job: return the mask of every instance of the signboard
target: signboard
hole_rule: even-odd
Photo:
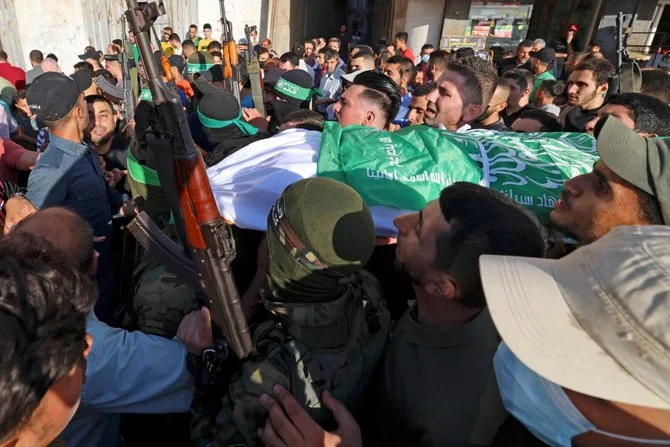
[[[486,38],[477,36],[442,36],[440,43],[440,49],[446,50],[450,50],[465,47],[470,47],[476,50],[486,50]]]

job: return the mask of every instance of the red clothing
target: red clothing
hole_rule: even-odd
[[[415,59],[415,55],[414,54],[410,48],[406,48],[402,53],[402,57],[403,56],[409,59],[414,63]]]
[[[8,63],[0,63],[0,77],[4,78],[11,82],[17,90],[21,90],[26,88],[26,74],[24,70],[19,67],[15,67]]]
[[[4,140],[0,139],[0,179],[16,184],[17,182],[17,175],[20,165],[21,156],[28,151],[16,143],[10,140]]]

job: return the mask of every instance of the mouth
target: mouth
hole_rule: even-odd
[[[437,112],[432,106],[428,106],[425,111],[424,115],[430,118],[436,116]]]
[[[574,95],[569,95],[568,98],[570,102],[575,102],[575,104],[578,100],[578,96]]]
[[[95,127],[91,132],[92,135],[99,136],[104,136],[106,133],[106,129],[98,127]]]

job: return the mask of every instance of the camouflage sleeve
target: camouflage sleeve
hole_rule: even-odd
[[[164,266],[159,264],[150,266],[143,271],[140,276],[133,301],[133,318],[135,327],[145,333],[171,338],[175,336],[179,325],[184,316],[197,309],[198,305],[194,289],[166,270]]]
[[[263,427],[267,417],[267,413],[258,400],[263,392],[272,395],[272,388],[275,384],[279,384],[290,390],[288,377],[265,359],[254,361],[248,361],[243,364],[241,374],[232,381],[229,390],[229,394],[223,398],[223,408],[216,418],[216,440],[214,445],[219,446],[246,445],[251,446],[260,445],[261,443],[256,433],[258,429]]]

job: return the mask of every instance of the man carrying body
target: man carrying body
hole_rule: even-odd
[[[90,86],[91,78],[87,70],[73,75],[74,79],[58,73],[46,73],[35,80],[26,94],[30,109],[45,120],[50,133],[49,146],[29,176],[27,198],[39,209],[55,206],[66,206],[74,210],[92,226],[96,236],[106,238],[95,246],[101,256],[98,278],[103,295],[106,299],[113,286],[113,278],[111,264],[111,217],[122,209],[123,197],[108,186],[104,179],[95,150],[83,143],[89,122],[88,108],[83,93]],[[111,318],[111,309],[102,309],[101,319]],[[103,305],[111,305],[104,298]]]
[[[360,70],[375,70],[375,59],[374,54],[364,51],[360,51],[353,56],[352,56],[350,64],[352,72]]]
[[[526,69],[526,65],[530,58],[530,52],[539,50],[534,50],[534,43],[530,40],[524,40],[518,44],[514,58],[505,59],[501,62],[498,73],[501,76],[506,72],[513,69],[522,68]],[[528,70],[530,67],[527,67]]]
[[[571,74],[568,82],[566,92],[568,96],[568,106],[560,115],[566,132],[583,132],[586,128],[586,124],[596,116],[599,109],[603,106],[608,90],[608,79],[614,72],[614,68],[610,62],[604,59],[595,59],[578,64]]]
[[[399,55],[390,57],[384,66],[382,73],[390,77],[398,86],[401,97],[401,106],[397,116],[394,119],[392,123],[404,127],[408,125],[407,116],[409,112],[409,105],[412,95],[409,89],[409,83],[414,74],[415,68],[413,62],[408,58]]]
[[[509,84],[511,89],[507,103],[507,107],[501,114],[506,126],[509,128],[522,112],[530,108],[529,99],[533,86],[533,75],[528,71],[520,69],[515,69],[507,72],[502,76]]]
[[[410,125],[419,125],[423,124],[428,102],[427,97],[430,93],[436,89],[436,85],[432,81],[424,84],[414,91],[409,108],[408,120]]]
[[[391,120],[397,115],[401,100],[396,85],[388,76],[371,71],[367,71],[357,75],[352,84],[341,96],[339,100],[334,106],[334,112],[337,120],[342,127],[356,124],[376,128],[382,130],[387,128]]]
[[[507,101],[510,95],[511,89],[510,85],[505,79],[499,78],[496,87],[495,91],[488,105],[487,109],[475,122],[472,128],[479,129],[501,131],[506,131],[507,129],[503,120],[499,114],[507,108]]]
[[[586,124],[585,132],[593,136],[595,127],[600,118],[607,116],[613,116],[643,137],[651,137],[655,136],[664,137],[670,136],[670,108],[663,102],[653,97],[639,93],[624,93],[609,97],[606,102],[598,111],[596,115],[591,121]]]
[[[535,76],[533,88],[529,100],[532,104],[535,97],[535,93],[543,81],[548,80],[556,80],[551,70],[551,66],[555,61],[556,56],[554,50],[550,48],[545,48],[536,52],[531,52],[529,61],[531,69]]]

